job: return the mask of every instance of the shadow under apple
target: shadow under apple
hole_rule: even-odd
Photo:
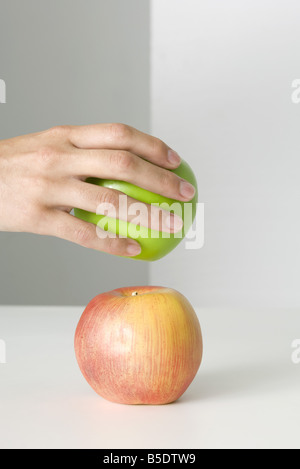
[[[248,397],[257,394],[272,393],[290,386],[299,385],[299,373],[295,373],[294,366],[288,362],[278,362],[267,361],[263,362],[248,363],[244,365],[239,364],[211,370],[207,369],[201,371],[201,369],[190,386],[177,402],[179,404],[196,401],[210,400],[225,397]]]

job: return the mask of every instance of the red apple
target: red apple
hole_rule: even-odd
[[[187,299],[180,293],[169,288],[145,286],[122,288],[98,295],[88,304],[79,321],[75,335],[75,353],[80,368],[89,385],[101,396],[109,401],[126,404],[166,404],[177,400],[186,390],[193,380],[201,364],[203,347],[201,329],[196,313]]]

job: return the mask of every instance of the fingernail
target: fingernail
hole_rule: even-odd
[[[175,166],[179,165],[181,163],[181,159],[177,152],[171,149],[168,152],[168,159],[169,163]]]
[[[129,242],[127,248],[127,254],[130,256],[135,256],[140,254],[141,252],[141,247],[138,243],[134,242]]]
[[[172,214],[168,214],[166,217],[165,222],[166,228],[167,226],[168,231],[175,232],[175,233],[181,230],[183,226],[183,221],[179,216]]]
[[[190,200],[191,199],[195,196],[196,190],[194,186],[187,182],[186,181],[182,181],[180,184],[180,192],[181,196],[185,198]]]

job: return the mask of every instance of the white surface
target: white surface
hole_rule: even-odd
[[[300,4],[299,0],[225,0],[152,0],[151,31],[152,133],[163,139],[191,164],[197,177],[199,186],[199,201],[205,204],[205,247],[197,251],[187,251],[181,246],[164,259],[151,265],[151,283],[163,285],[168,278],[168,286],[181,290],[195,305],[210,307],[242,307],[246,304],[255,307],[300,307],[300,236],[299,200],[300,144],[299,131],[300,105],[292,102],[292,81],[300,78],[299,57],[300,30],[299,26]]]
[[[165,406],[128,406],[113,404],[102,399],[88,385],[78,369],[73,350],[73,338],[75,329],[83,308],[20,308],[2,306],[0,310],[0,339],[6,342],[7,364],[0,364],[0,448],[169,448],[300,448],[299,426],[300,416],[300,366],[291,363],[292,341],[300,338],[300,310],[198,310],[204,338],[204,360],[197,377],[183,396],[176,403]]]

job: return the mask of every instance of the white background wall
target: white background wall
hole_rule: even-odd
[[[199,184],[199,201],[205,203],[205,247],[197,251],[186,251],[183,245],[166,258],[151,265],[151,283],[172,286],[188,296],[195,306],[300,306],[300,300],[300,105],[293,104],[291,99],[293,79],[300,78],[300,30],[299,25],[300,1],[272,0],[152,0],[152,132],[174,147],[194,168]]]

